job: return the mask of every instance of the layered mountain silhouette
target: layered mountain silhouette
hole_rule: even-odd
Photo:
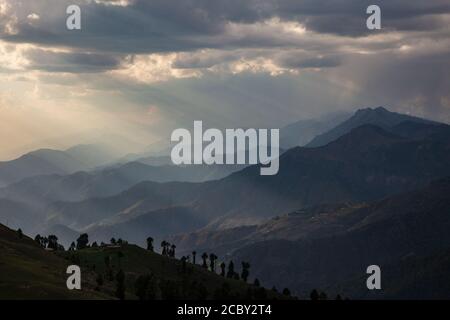
[[[314,139],[305,147],[295,147],[281,153],[279,174],[272,176],[260,176],[260,166],[167,166],[168,156],[137,157],[135,161],[119,164],[104,153],[97,155],[92,147],[80,146],[64,151],[42,150],[28,154],[16,160],[0,164],[0,221],[15,229],[20,227],[28,234],[55,234],[66,246],[85,231],[92,240],[108,242],[111,237],[122,238],[144,246],[147,236],[152,236],[156,242],[167,240],[177,244],[178,254],[188,254],[193,250],[217,253],[228,260],[250,261],[256,276],[269,285],[292,288],[296,294],[306,297],[313,288],[357,298],[427,298],[450,296],[450,286],[438,285],[448,279],[445,272],[450,260],[450,238],[446,233],[448,226],[450,179],[450,164],[450,126],[377,108],[359,110],[350,118]],[[381,294],[369,294],[365,286],[365,268],[372,263],[381,266],[386,283]],[[295,138],[295,132],[306,132],[309,125],[311,130],[319,130],[320,125],[299,122],[291,126],[285,135],[293,137],[288,144],[297,145],[306,142]]]
[[[434,123],[432,121],[412,116],[389,111],[383,107],[379,107],[375,108],[368,108],[359,110],[351,117],[330,130],[318,135],[305,146],[310,147],[317,147],[325,145],[335,140],[354,129],[362,125],[371,124],[388,130],[393,127],[403,122],[413,122],[429,124]]]
[[[87,170],[105,163],[111,160],[111,153],[105,148],[99,146],[89,145],[79,145],[64,151],[46,149],[42,149],[28,153],[15,160],[0,162],[0,187],[16,182],[26,178],[38,175],[57,174],[64,175],[83,170]]]
[[[301,120],[281,128],[280,133],[280,146],[284,149],[288,149],[299,146],[303,146],[310,142],[313,138],[330,130],[342,122],[350,118],[350,114],[343,112],[335,113],[320,118],[314,119]]]
[[[356,206],[352,209],[311,212],[297,212],[291,217],[282,217],[290,222],[284,228],[294,228],[306,230],[301,236],[300,240],[286,240],[281,237],[243,246],[234,253],[233,260],[245,256],[252,264],[258,266],[257,276],[267,282],[281,285],[289,283],[300,293],[316,286],[342,292],[356,298],[425,298],[448,297],[450,293],[450,286],[440,284],[444,281],[448,282],[450,276],[445,268],[448,264],[450,243],[450,236],[448,232],[450,225],[450,199],[448,195],[450,191],[450,177],[432,183],[423,189],[386,198],[368,205]],[[380,265],[383,274],[387,275],[382,292],[374,293],[367,290],[365,281],[367,277],[365,271],[368,265]]]
[[[305,207],[329,203],[372,201],[397,193],[420,188],[434,179],[450,174],[450,128],[445,125],[422,125],[420,134],[415,130],[417,123],[405,123],[392,128],[389,132],[377,126],[369,125],[359,127],[326,146],[318,148],[294,148],[284,153],[280,159],[280,172],[274,176],[259,176],[259,166],[252,166],[220,180],[201,183],[165,183],[143,182],[119,194],[110,197],[88,199],[81,202],[59,202],[52,204],[49,210],[50,217],[47,223],[64,224],[77,230],[84,230],[88,228],[95,234],[98,226],[103,236],[117,232],[116,223],[126,228],[124,223],[144,214],[149,217],[146,223],[151,224],[156,211],[164,208],[166,213],[183,207],[197,217],[198,222],[210,230],[257,224],[271,217],[293,211]],[[161,229],[160,234],[171,234],[170,230]]]
[[[27,178],[0,189],[0,197],[36,203],[59,201],[79,201],[95,197],[103,197],[115,195],[143,181],[166,182],[176,181],[185,182],[199,182],[220,179],[228,175],[245,167],[245,165],[205,165],[183,166],[168,165],[154,166],[149,165],[139,162],[132,162],[108,168],[87,172],[81,171],[68,175],[55,174],[51,175],[40,175]]]

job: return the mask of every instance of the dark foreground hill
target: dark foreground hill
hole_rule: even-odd
[[[95,283],[94,278],[92,273],[86,273],[82,283],[82,291],[71,291],[66,288],[66,272],[67,268],[71,263],[51,252],[47,251],[42,248],[33,240],[25,236],[21,236],[16,232],[0,224],[0,299],[103,299],[112,298],[107,295],[93,290]]]
[[[145,299],[225,299],[229,298],[238,299],[264,299],[287,298],[278,293],[248,284],[242,280],[228,279],[205,269],[200,266],[178,260],[145,250],[135,245],[92,247],[75,251],[49,251],[44,249],[33,240],[0,224],[0,299],[117,299],[117,291],[118,275],[121,269],[124,275],[124,293],[126,299],[136,299],[140,296]],[[66,288],[66,270],[68,266],[73,264],[81,266],[82,272],[82,291],[75,290],[71,291]],[[239,272],[238,263],[234,272]]]

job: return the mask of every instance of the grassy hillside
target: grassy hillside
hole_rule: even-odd
[[[77,251],[68,251],[57,254],[101,276],[104,280],[100,290],[109,295],[115,295],[117,286],[116,276],[119,270],[123,270],[125,275],[125,299],[138,299],[136,292],[136,280],[141,276],[149,276],[150,282],[149,295],[155,299],[225,299],[229,298],[238,299],[272,299],[284,297],[272,291],[250,285],[241,280],[228,279],[203,268],[200,264],[195,265],[145,250],[135,245],[126,244],[119,247],[93,247]],[[235,271],[240,273],[240,266],[236,263]],[[218,272],[220,268],[216,262]],[[197,257],[198,264],[201,258]]]
[[[93,290],[95,281],[91,272],[86,273],[82,283],[83,291],[71,291],[66,288],[66,270],[69,262],[51,252],[49,252],[40,247],[35,241],[25,236],[21,238],[17,232],[0,225],[0,299],[102,299],[109,298],[107,295]]]
[[[241,280],[229,279],[204,269],[199,265],[195,265],[145,250],[135,245],[126,245],[110,247],[92,247],[76,251],[64,251],[50,252],[39,246],[35,241],[0,224],[0,294],[0,299],[116,299],[117,293],[117,275],[121,269],[124,273],[125,299],[138,299],[136,288],[136,279],[149,280],[144,287],[144,298],[153,299],[225,299],[229,298],[246,299],[273,299],[285,297],[273,291],[247,284]],[[66,272],[67,266],[73,264],[79,265],[82,270],[82,291],[71,291],[66,288]],[[235,271],[240,273],[240,268],[236,265]],[[202,259],[197,256],[197,262]]]

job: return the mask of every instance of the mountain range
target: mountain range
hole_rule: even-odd
[[[49,222],[63,224],[78,230],[89,230],[94,236],[100,228],[103,236],[117,234],[119,225],[125,229],[140,215],[146,215],[148,226],[155,222],[150,218],[159,216],[154,212],[164,208],[166,213],[184,208],[184,212],[188,212],[196,217],[201,227],[213,230],[260,223],[271,217],[305,207],[329,203],[372,201],[397,193],[417,189],[438,178],[450,174],[450,127],[445,125],[428,125],[413,123],[405,123],[393,128],[390,132],[372,125],[359,127],[326,146],[318,148],[294,148],[284,153],[280,159],[280,171],[277,176],[269,177],[260,176],[258,166],[252,166],[219,180],[200,183],[183,183],[179,182],[165,183],[143,182],[117,195],[104,198],[93,198],[78,202],[57,202],[52,204],[49,210]],[[159,234],[172,234],[175,230],[162,228]],[[125,237],[138,235],[126,232],[120,232]],[[413,132],[413,137],[408,137],[409,132]],[[184,232],[177,228],[175,232]]]
[[[450,293],[445,286],[434,291],[430,289],[438,285],[434,273],[447,280],[444,272],[450,248],[450,239],[445,233],[449,222],[447,218],[450,169],[450,125],[396,113],[381,107],[358,110],[352,117],[341,115],[340,122],[332,125],[337,118],[312,123],[298,122],[285,131],[285,146],[292,147],[281,154],[279,174],[272,176],[261,176],[259,166],[173,166],[167,163],[167,156],[133,156],[133,161],[124,163],[94,159],[84,164],[70,152],[55,153],[46,151],[36,160],[33,153],[15,161],[0,165],[0,169],[23,168],[22,177],[4,175],[6,185],[0,191],[0,221],[14,228],[20,227],[28,233],[56,234],[66,246],[81,233],[88,232],[90,239],[107,242],[113,237],[126,239],[143,246],[147,237],[152,236],[157,243],[168,239],[177,245],[179,254],[189,254],[192,250],[217,253],[229,260],[248,260],[253,265],[256,276],[271,285],[292,287],[298,295],[305,296],[315,288],[359,298],[433,297],[446,296]],[[365,266],[379,264],[391,282],[382,293],[368,293],[364,286]],[[40,164],[43,160],[50,165],[42,172],[33,163]],[[315,130],[318,135],[304,146],[307,136]],[[420,295],[414,285],[420,286],[425,293]],[[93,166],[100,161],[108,165]],[[426,266],[423,272],[418,268],[422,264]]]

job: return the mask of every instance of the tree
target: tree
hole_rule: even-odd
[[[112,245],[116,245],[116,240],[113,236],[113,238],[111,238],[110,242]]]
[[[260,282],[258,278],[255,278],[254,283],[253,285],[257,287],[261,286],[260,285]]]
[[[46,248],[49,241],[47,237],[42,237],[41,239],[43,249],[44,248]]]
[[[97,248],[98,246],[97,242],[94,241],[92,244],[92,246],[93,248]]]
[[[166,241],[164,239],[161,243],[162,253],[163,256],[166,256],[168,254],[167,247],[170,244]]]
[[[315,289],[311,291],[310,295],[310,299],[314,301],[319,300],[319,294],[317,290]]]
[[[241,277],[246,283],[249,275],[249,271],[250,265],[248,262],[242,262],[242,270]]]
[[[146,241],[147,241],[147,250],[152,251],[153,253],[154,249],[153,244],[154,239],[152,237],[148,237]]]
[[[23,233],[21,229],[19,228],[17,231],[19,238],[20,239],[24,238],[23,237]]]
[[[292,295],[291,294],[289,289],[288,288],[284,288],[282,292],[284,294],[282,295],[288,296]]]
[[[48,245],[47,247],[51,249],[56,250],[58,249],[58,238],[54,235],[49,235],[48,238]]]
[[[215,273],[216,271],[216,261],[218,257],[213,253],[212,252],[209,256],[210,262],[210,267],[211,271]]]
[[[69,251],[75,251],[76,247],[75,243],[73,242],[72,242],[69,248]]]
[[[125,275],[122,269],[120,269],[118,273],[116,275],[116,297],[121,300],[124,300],[125,298]]]
[[[170,251],[169,256],[173,258],[175,257],[175,253],[176,245],[172,244],[171,247]]]
[[[43,247],[43,244],[42,240],[43,238],[39,235],[41,234],[37,234],[34,240],[42,247]]]
[[[80,235],[76,241],[77,241],[77,250],[85,249],[87,247],[89,242],[88,235],[87,233],[84,233]]]
[[[196,251],[193,251],[192,253],[193,259],[193,263],[195,266],[196,262]]]
[[[220,265],[221,271],[220,275],[223,277],[225,277],[225,273],[226,265],[223,261]]]
[[[208,254],[207,253],[203,253],[201,259],[202,257],[202,261],[203,259],[202,267],[206,269],[208,268],[207,263]]]
[[[233,261],[230,261],[228,267],[227,278],[233,278],[235,273],[234,270],[234,265]]]

